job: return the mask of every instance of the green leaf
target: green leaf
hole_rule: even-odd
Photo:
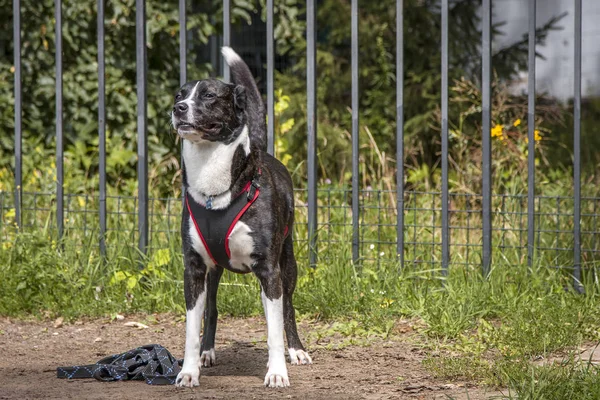
[[[133,276],[130,276],[127,280],[127,288],[130,290],[134,289],[137,285],[138,284],[138,280],[137,277]]]

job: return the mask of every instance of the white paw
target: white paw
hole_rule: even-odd
[[[179,387],[192,387],[199,386],[199,368],[195,368],[192,370],[182,370],[178,375],[176,379],[176,385]]]
[[[200,359],[200,365],[203,367],[210,367],[215,365],[216,363],[216,357],[214,348],[202,352]]]
[[[270,388],[281,388],[290,386],[289,380],[286,368],[281,371],[269,370],[265,376],[264,385]]]
[[[293,348],[288,348],[289,355],[290,359],[290,363],[293,365],[303,365],[312,364],[312,359],[308,353],[306,351],[302,350],[297,350]]]

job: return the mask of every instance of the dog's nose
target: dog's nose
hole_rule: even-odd
[[[185,103],[178,103],[173,107],[173,111],[177,113],[185,113],[188,109],[188,105]]]

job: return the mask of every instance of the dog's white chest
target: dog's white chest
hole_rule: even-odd
[[[254,244],[251,234],[252,230],[244,222],[238,221],[232,230],[229,236],[228,245],[230,252],[229,266],[223,266],[236,272],[246,273],[251,272],[251,267],[253,263],[252,255]],[[189,218],[189,234],[193,249],[200,254],[207,266],[211,268],[215,265],[210,256],[196,229],[191,217]]]

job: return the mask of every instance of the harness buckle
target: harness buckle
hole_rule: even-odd
[[[256,180],[256,178],[251,181],[251,184],[248,191],[247,198],[248,201],[252,201],[254,199],[256,192],[256,190],[260,188],[261,187],[259,183]]]

